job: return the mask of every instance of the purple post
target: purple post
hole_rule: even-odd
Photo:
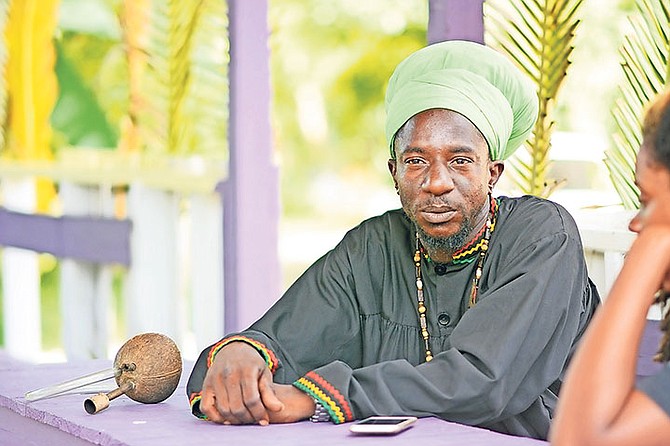
[[[278,254],[279,195],[277,167],[273,164],[270,118],[270,85],[268,37],[269,31],[267,20],[268,0],[228,0],[230,53],[229,80],[230,101],[229,142],[229,178],[222,184],[224,217],[223,238],[224,244],[224,332],[236,331],[246,327],[260,316],[278,299],[280,290],[280,272]]]
[[[221,186],[224,211],[224,327],[226,332],[236,331],[246,327],[266,311],[279,298],[280,282],[280,270],[277,251],[278,241],[279,201],[277,168],[273,163],[270,120],[270,86],[267,12],[269,0],[228,0],[230,51],[230,103],[229,146],[230,154],[229,177]],[[429,0],[430,16],[428,30],[429,43],[450,39],[462,39],[483,42],[483,0]]]
[[[447,40],[468,40],[484,44],[483,5],[484,0],[429,0],[429,19],[427,37],[429,44]]]

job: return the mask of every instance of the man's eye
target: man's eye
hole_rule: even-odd
[[[410,158],[405,161],[406,164],[419,164],[423,163],[423,160],[418,158]]]
[[[453,162],[454,164],[461,165],[467,164],[471,162],[469,159],[465,158],[457,158],[453,160]]]

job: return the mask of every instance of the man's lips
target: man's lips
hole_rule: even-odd
[[[422,209],[420,213],[424,220],[430,223],[435,224],[445,223],[450,221],[458,212],[450,208],[442,207],[427,207],[429,208]]]

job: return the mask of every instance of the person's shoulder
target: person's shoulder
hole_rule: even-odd
[[[515,226],[519,225],[525,232],[533,228],[544,233],[551,233],[562,232],[577,235],[578,230],[574,219],[568,210],[560,204],[550,200],[534,196],[525,195],[518,197],[510,197],[502,196],[498,197],[500,208],[500,212],[501,224],[509,226]]]
[[[410,234],[413,234],[412,223],[401,209],[397,209],[387,211],[379,215],[367,218],[354,227],[347,231],[340,243],[336,247],[335,251],[347,253],[348,256],[355,252],[358,255],[365,255],[370,249],[382,251],[396,250],[405,240],[411,240]]]
[[[574,225],[574,219],[568,210],[560,204],[548,199],[528,195],[517,197],[511,197],[501,196],[497,198],[500,204],[501,213],[516,217],[522,217],[525,219],[544,221],[555,221],[557,223]]]
[[[544,212],[555,212],[569,214],[569,212],[560,204],[550,200],[531,195],[525,195],[517,197],[499,196],[497,198],[501,206],[510,210],[525,212],[539,211]]]

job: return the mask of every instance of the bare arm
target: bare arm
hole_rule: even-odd
[[[656,291],[662,286],[670,265],[670,226],[656,224],[648,226],[641,232],[628,253],[624,266],[607,299],[592,322],[572,363],[565,383],[561,391],[557,413],[550,435],[552,445],[562,446],[599,445],[656,445],[667,444],[667,439],[670,434],[670,417],[645,394],[635,389],[635,378],[637,353],[646,321],[646,316]]]

